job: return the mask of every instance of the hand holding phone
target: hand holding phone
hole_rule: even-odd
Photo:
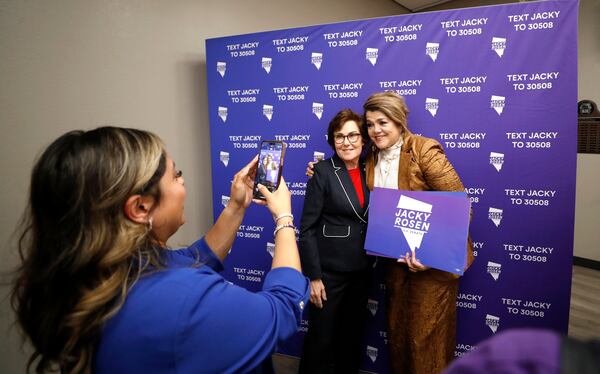
[[[261,189],[265,196],[265,200],[259,200],[259,204],[260,203],[264,202],[269,210],[272,214],[273,218],[277,217],[282,214],[291,212],[291,194],[289,190],[286,185],[284,177],[282,175],[280,185],[276,190],[272,192],[264,187]]]
[[[235,204],[234,206],[245,208],[249,206],[253,199],[253,187],[255,176],[256,167],[258,163],[258,156],[255,156],[252,160],[236,173],[233,177],[230,192],[230,198],[229,203]]]
[[[259,157],[253,191],[253,197],[259,199],[264,200],[265,198],[257,188],[257,184],[263,184],[270,192],[275,191],[278,187],[281,179],[285,150],[285,143],[273,140],[261,141],[259,152]]]

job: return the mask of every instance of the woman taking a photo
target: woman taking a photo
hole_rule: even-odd
[[[365,180],[364,161],[360,159],[366,137],[360,116],[347,108],[339,112],[329,123],[327,141],[335,152],[333,156],[315,165],[313,177],[308,181],[302,217],[299,246],[304,273],[309,277],[311,292],[309,314],[309,324],[300,365],[300,373],[329,373],[332,368],[334,373],[357,373],[359,369],[363,327],[367,311],[366,307],[371,271],[371,260],[364,250],[369,201],[369,193]]]
[[[260,186],[270,212],[277,218],[272,269],[264,279],[263,292],[252,293],[228,282],[217,273],[223,269],[222,263],[232,245],[245,211],[252,199],[252,185],[257,165],[256,158],[233,177],[229,203],[205,236],[187,248],[172,251],[165,244],[184,222],[185,185],[182,175],[156,135],[141,130],[105,127],[89,131],[72,131],[58,138],[43,153],[33,168],[25,229],[18,243],[22,261],[13,285],[12,302],[20,326],[34,348],[28,364],[38,372],[57,370],[66,373],[92,372],[103,373],[207,373],[256,372],[269,368],[269,358],[278,343],[296,332],[308,294],[308,282],[300,272],[300,264],[290,212],[290,194],[284,182],[274,194]]]

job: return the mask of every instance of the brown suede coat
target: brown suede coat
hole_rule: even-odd
[[[409,271],[405,264],[398,263],[394,260],[386,260],[386,307],[387,313],[391,367],[393,373],[421,373],[426,374],[437,373],[443,370],[453,358],[455,348],[456,324],[456,301],[458,289],[458,276],[450,273],[434,269],[414,273]],[[441,146],[436,140],[419,136],[409,133],[403,133],[404,142],[400,156],[398,179],[399,190],[428,191],[464,191],[464,187],[454,168],[448,160]],[[376,150],[367,156],[366,171],[366,182],[371,191],[374,186],[374,173],[378,155]],[[467,268],[473,261],[472,243],[469,236],[467,247]]]

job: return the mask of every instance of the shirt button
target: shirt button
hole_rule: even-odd
[[[302,301],[300,301],[299,306],[301,310],[303,310],[305,306],[305,303]]]

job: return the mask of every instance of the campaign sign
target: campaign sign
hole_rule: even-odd
[[[386,188],[375,188],[371,194],[370,201],[369,222],[365,246],[368,253],[375,255],[394,258],[401,258],[407,253],[415,252],[417,257],[422,264],[441,270],[462,275],[465,267],[468,230],[470,217],[470,203],[465,192],[406,191]]]

